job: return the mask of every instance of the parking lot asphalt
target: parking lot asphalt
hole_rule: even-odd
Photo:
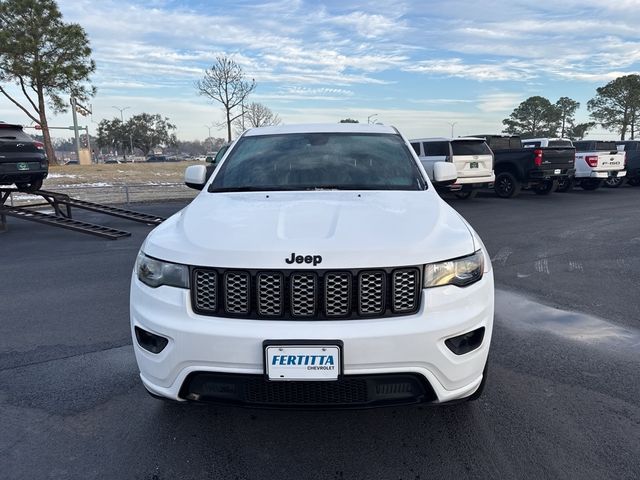
[[[470,201],[448,200],[480,233],[493,259],[497,290],[496,317],[488,385],[479,402],[443,407],[408,407],[358,411],[271,411],[160,402],[148,396],[140,383],[131,344],[128,321],[128,280],[137,250],[151,227],[91,213],[78,217],[133,232],[132,237],[111,241],[9,218],[9,232],[0,233],[0,423],[0,478],[161,479],[185,478],[278,479],[575,478],[640,478],[640,224],[640,188],[623,187],[617,190],[579,191],[542,197],[526,192],[512,201],[485,196]],[[139,209],[167,216],[183,206],[180,202],[140,205]]]

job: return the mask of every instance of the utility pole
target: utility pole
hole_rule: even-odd
[[[75,98],[71,96],[70,102],[72,109],[73,122],[75,139],[76,145],[76,151],[78,163],[80,163],[80,152],[81,148],[80,143],[80,138],[78,126],[76,107],[77,102]]]
[[[121,121],[124,128],[123,111],[130,108],[129,106],[128,106],[121,108],[117,106],[113,106],[111,107],[119,111],[120,111],[121,117]],[[123,143],[123,159],[126,163],[126,148],[124,145],[124,141]]]

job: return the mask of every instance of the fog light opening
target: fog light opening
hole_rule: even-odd
[[[477,349],[482,343],[485,331],[485,327],[480,327],[480,328],[458,336],[450,338],[445,341],[445,345],[456,355],[463,355]]]
[[[136,326],[135,329],[135,334],[139,345],[144,349],[152,353],[157,354],[161,352],[165,348],[168,343],[168,339],[164,337],[157,335],[142,329]]]

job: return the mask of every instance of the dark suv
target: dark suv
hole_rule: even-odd
[[[628,184],[634,186],[640,186],[640,140],[631,140],[629,141],[616,141],[617,146],[624,145],[624,150],[626,154],[626,179]]]
[[[6,185],[15,184],[19,190],[28,191],[35,191],[40,189],[44,180],[48,174],[48,163],[45,153],[43,144],[33,139],[23,131],[22,126],[0,122],[0,185]]]

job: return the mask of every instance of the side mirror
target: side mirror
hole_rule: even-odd
[[[436,162],[433,166],[433,182],[435,185],[442,186],[450,185],[456,182],[457,178],[457,170],[455,164],[446,162]]]
[[[185,184],[189,187],[198,190],[202,190],[207,180],[207,170],[206,166],[202,165],[193,165],[186,168],[185,173]]]

